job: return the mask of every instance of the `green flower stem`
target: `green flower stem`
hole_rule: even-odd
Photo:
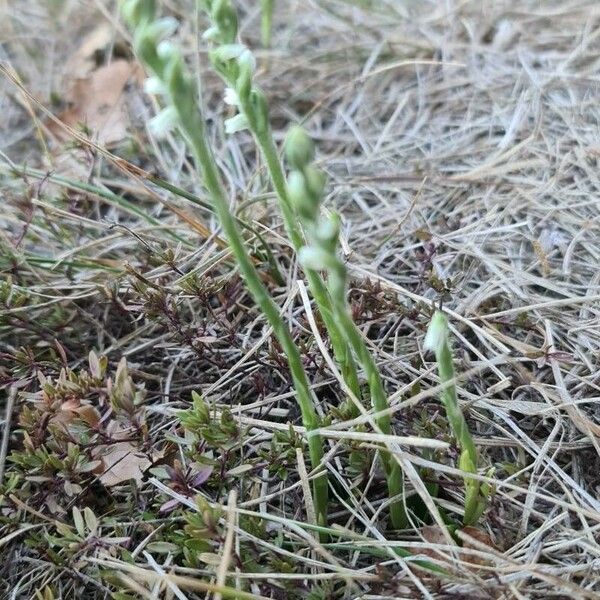
[[[357,399],[361,399],[361,391],[355,362],[341,329],[333,314],[331,297],[319,273],[313,269],[305,268],[310,291],[316,303],[329,335],[335,357],[341,369],[342,376],[348,388]],[[298,253],[305,245],[305,240],[296,224],[297,219],[290,201],[286,181],[281,163],[270,130],[261,133],[253,132],[267,165],[280,206],[287,235],[292,242],[294,248]],[[347,404],[351,417],[359,416],[359,410],[351,400]],[[242,101],[241,110],[247,109]]]
[[[338,266],[330,271],[329,284],[329,289],[333,304],[335,318],[339,327],[345,334],[347,342],[354,352],[366,375],[373,408],[379,414],[375,420],[377,425],[381,432],[388,435],[392,433],[390,416],[386,412],[389,407],[379,370],[361,334],[353,320],[348,309],[346,298],[346,288],[347,276],[346,267],[338,259]],[[388,451],[381,451],[380,455],[387,481],[389,497],[400,497],[403,491],[403,483],[402,472],[399,464]],[[392,525],[397,529],[403,529],[409,524],[402,500],[397,500],[390,505],[390,514]]]
[[[210,54],[215,69],[229,86],[235,97],[231,99],[239,109],[239,114],[232,121],[238,121],[236,127],[248,127],[252,133],[264,159],[278,199],[286,232],[296,252],[300,252],[305,245],[305,240],[297,221],[297,216],[290,200],[288,188],[282,165],[274,142],[269,120],[268,107],[264,94],[253,85],[254,58],[248,49],[234,43],[237,38],[237,14],[230,0],[206,0],[205,7],[211,18],[213,26],[204,34],[215,43],[215,48]],[[315,301],[329,334],[335,357],[340,367],[345,383],[356,398],[360,398],[360,387],[356,367],[351,353],[348,349],[343,335],[333,317],[330,297],[318,271],[307,269],[306,274],[311,294]],[[346,402],[351,416],[358,416],[360,411],[350,399]],[[267,8],[272,12],[272,2],[263,5],[263,9]]]
[[[477,475],[478,453],[468,428],[466,421],[458,403],[455,383],[455,373],[452,353],[448,339],[448,322],[445,313],[437,311],[432,319],[425,342],[425,347],[435,352],[440,382],[447,385],[442,392],[440,398],[444,406],[449,424],[461,450],[459,465],[462,470]],[[464,524],[470,525],[475,524],[485,507],[485,501],[480,494],[480,486],[478,480],[468,477],[464,477],[465,491]]]
[[[179,124],[193,149],[197,161],[200,167],[204,183],[212,199],[214,208],[247,286],[258,306],[269,322],[287,357],[304,425],[308,432],[319,428],[319,420],[314,407],[308,381],[302,363],[299,351],[277,307],[263,285],[246,249],[229,208],[213,155],[207,143],[203,119],[188,119],[189,115],[179,114]],[[324,475],[313,480],[314,501],[318,524],[325,525],[327,521],[328,487],[327,477]],[[323,445],[320,436],[309,434],[308,441],[312,469],[319,469],[323,458]]]
[[[324,218],[320,211],[326,179],[324,174],[311,164],[314,158],[314,143],[301,128],[296,127],[289,132],[285,147],[287,159],[292,169],[288,181],[289,196],[304,227],[309,244],[301,249],[299,256],[305,269],[322,269],[328,272],[327,289],[331,303],[333,318],[346,343],[355,356],[366,374],[372,405],[376,412],[375,423],[383,434],[392,434],[391,419],[387,411],[389,407],[379,370],[358,328],[352,319],[347,300],[347,270],[339,255],[339,218],[335,215]],[[392,525],[399,530],[405,528],[408,522],[402,501],[398,498],[403,492],[402,472],[398,463],[386,448],[380,454],[387,481],[390,498],[394,498],[390,509]]]
[[[314,471],[321,467],[323,456],[323,445],[321,437],[310,433],[319,427],[319,419],[315,410],[312,396],[299,351],[276,305],[263,285],[250,257],[229,206],[226,192],[205,132],[205,125],[195,87],[185,68],[180,52],[169,45],[164,45],[157,51],[157,36],[153,33],[159,29],[160,22],[155,21],[154,2],[149,0],[130,0],[124,3],[123,11],[135,31],[135,48],[140,59],[153,71],[163,88],[162,92],[167,100],[167,110],[171,111],[177,124],[193,152],[216,214],[251,295],[271,326],[287,357],[304,425],[307,429],[310,460]],[[328,485],[326,474],[322,473],[313,480],[313,499],[319,525],[325,525],[327,521]]]
[[[261,0],[261,39],[263,47],[267,48],[271,46],[273,11],[274,7],[274,0]]]

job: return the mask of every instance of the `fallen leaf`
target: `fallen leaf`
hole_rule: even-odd
[[[480,552],[484,552],[482,545],[490,548],[491,549],[495,548],[494,542],[488,533],[478,527],[466,526],[458,534],[462,541],[462,545],[463,549],[471,549]],[[482,556],[469,553],[461,553],[464,560],[472,564],[481,566],[490,564],[490,561],[487,560]],[[465,534],[464,536],[460,534]]]
[[[141,81],[142,72],[139,65],[122,59],[118,59],[93,71],[87,77],[74,80],[71,88],[65,98],[71,106],[57,117],[66,125],[74,129],[83,123],[90,131],[90,136],[97,144],[109,147],[114,145],[126,138],[129,120],[125,95],[126,85],[133,80]],[[66,141],[69,137],[68,133],[54,123],[48,126],[60,141]]]
[[[461,561],[476,566],[482,566],[490,563],[483,556],[470,552],[466,552],[463,550],[474,550],[479,553],[484,552],[481,544],[491,549],[495,548],[493,541],[489,535],[483,530],[476,527],[468,526],[457,531],[457,537],[462,541],[462,546],[455,548]],[[421,536],[427,542],[433,545],[447,546],[447,541],[441,530],[438,526],[425,526],[420,529]],[[438,550],[433,548],[419,549],[419,553],[434,559],[441,560],[448,563],[449,551]]]
[[[446,537],[438,525],[433,526],[425,526],[420,529],[420,533],[424,541],[430,544],[435,545],[448,546],[448,542]],[[439,560],[447,560],[448,552],[444,552],[431,548],[420,548],[418,553]]]
[[[132,479],[139,484],[143,480],[144,471],[150,467],[152,463],[145,455],[141,453],[130,442],[119,442],[110,446],[98,447],[95,458],[101,458],[103,462],[103,472],[99,479],[105,485],[109,487],[128,481]]]
[[[85,78],[97,67],[97,55],[112,44],[114,37],[113,27],[107,22],[102,22],[89,33],[85,36],[78,49],[70,56],[65,65],[65,72],[71,80]]]

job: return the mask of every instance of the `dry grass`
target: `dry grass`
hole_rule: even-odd
[[[3,279],[13,276],[12,305],[0,315],[0,375],[6,387],[8,449],[1,452],[0,535],[2,598],[29,598],[50,588],[56,598],[109,598],[116,585],[142,598],[258,597],[533,598],[597,598],[600,594],[600,379],[600,306],[597,97],[600,8],[593,2],[426,2],[317,0],[276,2],[273,51],[260,51],[260,81],[271,102],[279,142],[289,123],[303,118],[318,144],[320,164],[331,177],[328,204],[343,214],[347,258],[355,277],[352,301],[355,315],[376,354],[392,401],[397,438],[383,439],[357,427],[364,418],[324,426],[338,533],[321,545],[310,525],[309,477],[300,451],[274,435],[289,431],[288,421],[302,435],[283,358],[236,278],[209,211],[157,186],[155,181],[85,142],[83,150],[44,154],[52,146],[41,109],[62,86],[65,61],[94,22],[105,18],[120,33],[112,2],[48,2],[63,8],[50,15],[45,3],[4,1],[1,59],[20,76],[29,99],[6,77],[2,78],[0,264]],[[223,510],[199,563],[191,567],[176,550],[185,517],[199,510],[192,494],[149,471],[141,483],[102,488],[89,477],[70,495],[58,483],[26,478],[6,456],[24,449],[19,418],[39,390],[38,371],[55,378],[61,366],[84,369],[90,349],[109,357],[109,374],[125,356],[134,383],[147,389],[135,442],[158,465],[189,464],[175,412],[190,406],[190,390],[199,390],[219,414],[229,407],[242,434],[226,459],[212,451],[218,467],[200,493]],[[412,530],[400,534],[387,529],[383,475],[369,465],[361,477],[349,470],[347,449],[389,443],[404,467],[408,495],[420,494],[433,510],[456,514],[461,504],[461,479],[438,402],[435,364],[421,349],[430,305],[442,299],[450,317],[460,377],[458,393],[486,467],[480,476],[497,490],[481,525],[482,540],[457,544],[415,518]],[[271,243],[286,284],[271,287],[303,348],[323,416],[340,402],[341,390],[326,340],[301,283],[253,145],[245,135],[224,138],[222,85],[208,72],[203,47],[199,59],[214,145],[240,214]],[[202,198],[202,189],[177,136],[161,142],[150,141],[144,125],[155,109],[134,89],[127,91],[133,139],[110,151]],[[59,551],[46,536],[60,537],[55,522],[73,524],[72,507],[87,505],[101,521],[101,537],[124,538],[118,542],[87,542]],[[187,0],[164,0],[163,5],[185,19],[178,36],[195,62],[194,11]],[[253,2],[239,0],[245,42],[259,49],[259,16]],[[286,480],[268,470],[270,444],[285,455]],[[444,493],[431,499],[416,475],[424,467]],[[424,557],[452,573],[442,578],[413,564]],[[106,419],[115,414],[101,394],[93,399]],[[157,509],[170,498],[180,501],[175,512],[163,514]],[[9,174],[14,165],[41,170],[18,177]],[[199,276],[197,288],[183,285],[192,271]],[[397,546],[412,553],[408,559],[392,551]],[[75,190],[77,180],[93,187]]]

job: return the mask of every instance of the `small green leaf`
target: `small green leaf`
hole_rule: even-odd
[[[161,554],[178,554],[180,550],[177,545],[169,542],[158,541],[149,543],[146,547],[149,552]]]
[[[73,515],[74,524],[78,533],[81,538],[86,538],[86,531],[83,517],[79,509],[74,506],[72,511]]]
[[[93,511],[88,507],[84,507],[84,514],[85,522],[89,531],[91,536],[95,536],[97,532],[98,526],[98,520]]]

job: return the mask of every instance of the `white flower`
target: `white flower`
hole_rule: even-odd
[[[209,41],[216,41],[220,33],[220,31],[218,27],[214,26],[208,29],[203,33],[202,38]]]
[[[148,122],[148,127],[152,134],[159,139],[165,137],[167,133],[175,127],[177,119],[176,110],[171,105],[161,111]]]
[[[151,77],[146,79],[144,83],[144,89],[147,94],[158,95],[166,93],[166,87],[160,79],[156,77]]]
[[[157,49],[157,53],[160,58],[164,60],[168,60],[177,54],[177,49],[173,43],[167,40],[163,40],[158,44]]]
[[[448,322],[445,314],[438,310],[432,318],[424,340],[424,348],[427,350],[436,352],[447,342],[448,334]]]
[[[339,217],[333,213],[324,219],[320,221],[315,230],[315,235],[321,242],[330,244],[336,242],[338,238],[340,229],[340,224]]]
[[[250,68],[251,72],[254,72],[256,68],[256,60],[254,54],[245,46],[243,50],[240,54],[238,58],[238,63],[241,66],[246,65]]]
[[[225,130],[227,134],[232,134],[249,128],[249,123],[245,115],[239,114],[231,118],[225,120]]]
[[[165,17],[152,22],[148,27],[151,32],[152,36],[159,40],[163,40],[169,37],[175,33],[178,27],[178,21],[172,17]]]
[[[324,250],[317,247],[305,246],[299,250],[299,259],[301,264],[308,269],[315,270],[321,270],[330,268],[332,265],[332,257]]]
[[[230,60],[239,58],[247,49],[246,45],[240,44],[225,44],[220,46],[213,51],[213,55],[220,60],[225,62]]]
[[[233,106],[239,106],[240,102],[239,97],[237,93],[233,88],[227,87],[224,94],[224,100],[226,104]]]

